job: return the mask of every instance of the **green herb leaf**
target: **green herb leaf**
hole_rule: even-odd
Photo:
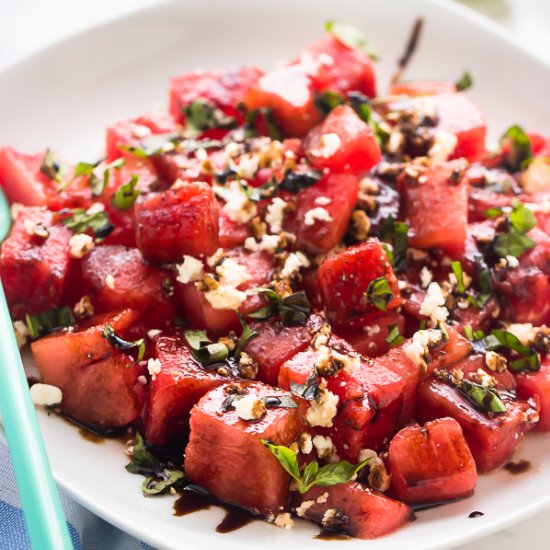
[[[498,393],[495,389],[483,386],[468,380],[462,380],[456,387],[469,402],[482,412],[494,414],[503,414],[507,410]]]
[[[98,164],[94,163],[78,162],[74,169],[73,175],[73,179],[76,179],[78,177],[91,174]]]
[[[211,342],[204,330],[184,330],[184,336],[186,340],[189,345],[193,350],[197,350],[201,348],[203,344],[207,344]]]
[[[84,209],[74,209],[72,210],[63,210],[60,212],[61,218],[61,222],[72,231],[75,233],[85,233],[90,229],[98,239],[104,239],[113,231],[114,227],[111,223],[107,213],[103,211],[88,215]]]
[[[205,331],[199,330],[186,330],[184,333],[184,337],[191,348],[191,352],[194,358],[202,364],[207,366],[225,361],[229,354],[227,346],[221,343],[212,343],[210,339],[207,336]]]
[[[304,291],[299,291],[288,296],[282,299],[279,306],[279,312],[283,325],[288,326],[304,325],[311,312],[311,305]]]
[[[249,314],[248,313],[248,317],[255,319],[264,320],[273,316],[277,315],[281,301],[281,299],[277,293],[271,289],[265,288],[256,288],[255,292],[264,294],[268,299],[270,303],[268,305],[261,308]]]
[[[348,482],[372,460],[370,458],[356,465],[354,465],[344,460],[334,463],[328,464],[320,468],[314,481],[309,485],[311,486],[315,485],[323,487],[326,487]]]
[[[536,242],[524,234],[513,231],[510,232],[498,234],[493,245],[494,252],[500,257],[512,256],[519,257],[529,250],[536,246]]]
[[[258,117],[262,117],[266,126],[269,137],[274,140],[282,140],[284,136],[274,117],[272,109],[268,108],[260,108],[248,111],[246,115],[244,124],[245,138],[252,138],[257,137],[258,134],[256,128],[256,124]]]
[[[61,183],[64,170],[63,166],[55,159],[53,153],[50,149],[46,149],[43,159],[39,168],[40,172],[50,179],[55,181]]]
[[[236,346],[234,354],[235,359],[239,359],[242,352],[248,343],[259,334],[259,333],[251,329],[242,316],[239,313],[239,318],[241,323],[242,329],[242,333]]]
[[[369,303],[370,303],[382,311],[386,311],[388,305],[393,298],[393,294],[385,277],[380,277],[370,282],[365,295]]]
[[[96,175],[94,171],[91,172],[90,177],[88,184],[92,191],[92,195],[96,197],[102,195],[108,183],[110,177],[110,173],[111,169],[119,170],[123,167],[125,163],[125,159],[122,157],[113,161],[105,166],[102,179]]]
[[[457,82],[455,83],[457,91],[460,92],[464,91],[468,89],[473,86],[473,79],[469,71],[465,71]]]
[[[275,195],[278,189],[278,185],[276,180],[272,179],[259,187],[255,187],[247,185],[241,185],[242,189],[250,201],[257,202],[269,198]]]
[[[398,325],[397,324],[393,325],[388,325],[388,335],[384,341],[389,344],[392,349],[402,344],[405,340],[404,336],[400,334]]]
[[[464,325],[463,328],[465,337],[470,341],[472,341],[474,340],[474,336],[472,328],[470,325]]]
[[[135,341],[128,341],[121,338],[116,332],[110,324],[106,324],[103,333],[103,337],[107,339],[110,344],[119,349],[124,350],[129,350],[135,348],[138,350],[137,362],[139,362],[143,359],[145,352],[145,341],[143,338]]]
[[[513,125],[501,136],[500,141],[501,147],[509,144],[509,150],[504,159],[504,163],[511,171],[519,170],[524,162],[533,158],[532,146],[529,138],[522,128],[518,125]]]
[[[346,99],[339,93],[332,91],[326,91],[316,96],[315,101],[315,105],[320,112],[325,116],[338,106],[346,103]]]
[[[138,197],[141,193],[139,189],[135,189],[139,178],[138,174],[133,174],[129,182],[120,186],[112,197],[112,203],[118,210],[128,210],[134,205]]]
[[[304,189],[313,185],[321,179],[322,175],[322,170],[309,169],[308,170],[296,171],[287,171],[283,179],[279,184],[279,188],[289,191],[293,193],[297,193]]]
[[[512,211],[509,215],[509,219],[514,229],[521,233],[527,233],[537,225],[537,221],[533,212],[518,200],[514,199],[512,206]]]
[[[463,275],[463,270],[460,261],[453,261],[451,264],[452,269],[457,281],[457,289],[460,294],[464,294],[466,289],[465,290],[465,285]]]
[[[267,440],[261,439],[262,444],[265,445],[280,463],[290,476],[300,484],[301,482],[301,474],[296,454],[286,446],[274,444]]]
[[[312,373],[303,384],[301,384],[291,381],[290,384],[290,388],[291,394],[303,399],[307,400],[312,401],[316,400],[319,394],[320,387],[319,384],[318,373],[316,369],[314,368]]]
[[[192,136],[197,136],[210,129],[231,129],[238,126],[237,120],[233,117],[227,115],[211,102],[203,99],[198,99],[188,104],[184,109],[185,121],[186,125],[185,128],[186,132]]]
[[[325,23],[325,30],[332,33],[341,43],[351,48],[355,48],[363,50],[370,58],[374,60],[378,59],[378,56],[369,44],[362,32],[353,25],[340,21],[329,21]]]
[[[145,479],[142,485],[142,491],[144,496],[154,496],[168,493],[172,489],[176,490],[185,487],[188,482],[187,478],[184,472],[180,470],[166,468],[158,474]]]
[[[35,340],[52,332],[59,329],[75,325],[76,322],[73,314],[70,308],[66,307],[56,308],[34,315],[26,314],[26,323],[31,339]]]
[[[406,265],[406,254],[409,246],[408,231],[408,226],[403,222],[396,221],[391,215],[383,220],[380,226],[379,233],[380,239],[384,241],[388,241],[392,244],[394,260],[393,265],[398,271],[403,269]]]
[[[120,145],[119,149],[127,152],[139,158],[148,158],[162,154],[165,150],[169,150],[173,149],[173,146],[181,142],[184,138],[180,133],[174,132],[170,132],[170,133],[150,135],[141,142],[140,145]]]
[[[297,408],[297,403],[293,400],[291,396],[287,395],[281,396],[270,396],[262,398],[262,402],[263,402],[266,408],[283,408],[288,409],[293,408]]]

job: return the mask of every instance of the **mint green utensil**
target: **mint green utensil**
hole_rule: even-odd
[[[30,396],[21,358],[13,330],[4,292],[0,281],[0,412],[9,447],[20,496],[32,547],[36,550],[68,550],[73,548],[55,484],[51,472],[35,411]],[[10,211],[6,198],[0,188],[0,242],[6,238],[10,227]]]

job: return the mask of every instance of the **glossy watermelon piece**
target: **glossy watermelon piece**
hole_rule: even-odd
[[[70,260],[68,255],[69,243],[72,233],[69,229],[54,221],[54,214],[39,207],[30,207],[21,209],[8,236],[2,246],[0,256],[0,275],[11,313],[14,318],[23,318],[27,313],[36,314],[59,306],[69,273]],[[47,239],[26,232],[28,226],[31,230],[36,226],[47,232]]]
[[[189,432],[189,417],[192,407],[209,391],[228,381],[228,377],[219,375],[215,369],[206,369],[197,361],[193,358],[183,336],[183,334],[160,335],[155,342],[154,357],[160,361],[162,370],[149,381],[149,395],[144,419],[145,437],[148,443],[154,445],[163,445],[179,441]]]
[[[381,161],[381,152],[372,130],[364,121],[360,119],[352,108],[346,105],[340,105],[330,112],[323,122],[306,136],[304,144],[306,155],[313,166],[319,169],[326,169],[337,172],[362,174]]]
[[[276,444],[290,446],[303,430],[300,408],[268,408],[264,417],[254,422],[242,420],[234,410],[221,411],[223,403],[235,389],[235,385],[222,386],[207,393],[192,410],[190,439],[185,454],[185,471],[191,481],[202,486],[217,498],[264,516],[275,515],[289,507],[289,476],[271,452],[261,443],[261,439],[269,440]],[[260,383],[241,384],[242,391],[259,398],[288,395],[288,393]]]
[[[366,487],[357,482],[352,481],[328,487],[314,487],[301,497],[296,499],[295,510],[299,504],[313,502],[312,506],[308,505],[301,516],[331,530],[339,531],[361,539],[370,539],[384,536],[398,529],[414,518],[414,513],[410,507],[379,492]],[[336,510],[336,514],[325,515],[328,510]]]
[[[396,279],[385,251],[377,239],[370,239],[364,243],[354,246],[326,259],[319,268],[317,274],[320,292],[328,318],[335,323],[342,323],[351,318],[380,312],[378,308],[367,300],[366,293],[371,283],[377,279],[384,277],[392,294],[386,306],[388,310],[396,309],[401,303],[401,298]]]
[[[135,207],[136,225],[136,240],[138,248],[147,260],[158,263],[182,261],[184,255],[203,257],[212,255],[218,249],[218,203],[211,187],[203,181],[183,184],[160,193],[152,193],[137,202]]]
[[[116,245],[104,245],[93,249],[83,260],[82,265],[84,280],[93,290],[93,302],[98,312],[109,312],[127,308],[135,309],[140,313],[142,321],[150,328],[162,328],[172,321],[176,313],[173,296],[173,280],[170,272],[153,268],[144,262],[139,250]]]
[[[417,180],[409,181],[405,173],[400,177],[399,184],[402,194],[404,214],[413,233],[410,239],[411,246],[422,249],[439,248],[450,254],[459,254],[464,251],[467,235],[468,209],[468,196],[469,188],[467,178],[461,177],[463,165],[461,161],[453,161],[428,167]]]
[[[466,497],[472,495],[478,479],[476,465],[458,422],[451,418],[443,418],[427,423],[423,426],[410,426],[403,429],[394,436],[389,447],[388,462],[391,474],[391,495],[398,499],[409,504],[430,503]]]
[[[523,399],[531,399],[536,403],[540,418],[535,429],[542,431],[550,431],[550,356],[542,359],[540,371],[536,372],[528,372],[517,375],[517,392],[519,397]]]

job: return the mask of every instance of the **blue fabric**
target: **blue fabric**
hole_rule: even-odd
[[[154,550],[150,547],[107,523],[85,509],[61,493],[62,505],[68,522],[69,530],[75,550]],[[16,482],[11,464],[8,450],[4,444],[0,442],[0,550],[31,550],[31,548],[17,491]]]

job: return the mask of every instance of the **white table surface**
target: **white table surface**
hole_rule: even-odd
[[[50,43],[89,26],[141,7],[155,4],[157,0],[0,0],[0,69],[17,62],[26,56]],[[532,52],[550,63],[550,0],[463,0],[464,4],[471,6],[508,28]],[[461,546],[458,550],[519,550],[526,547],[532,550],[550,549],[550,543],[546,536],[550,522],[550,510],[501,532],[471,544]],[[550,488],[540,487],[547,492]]]

